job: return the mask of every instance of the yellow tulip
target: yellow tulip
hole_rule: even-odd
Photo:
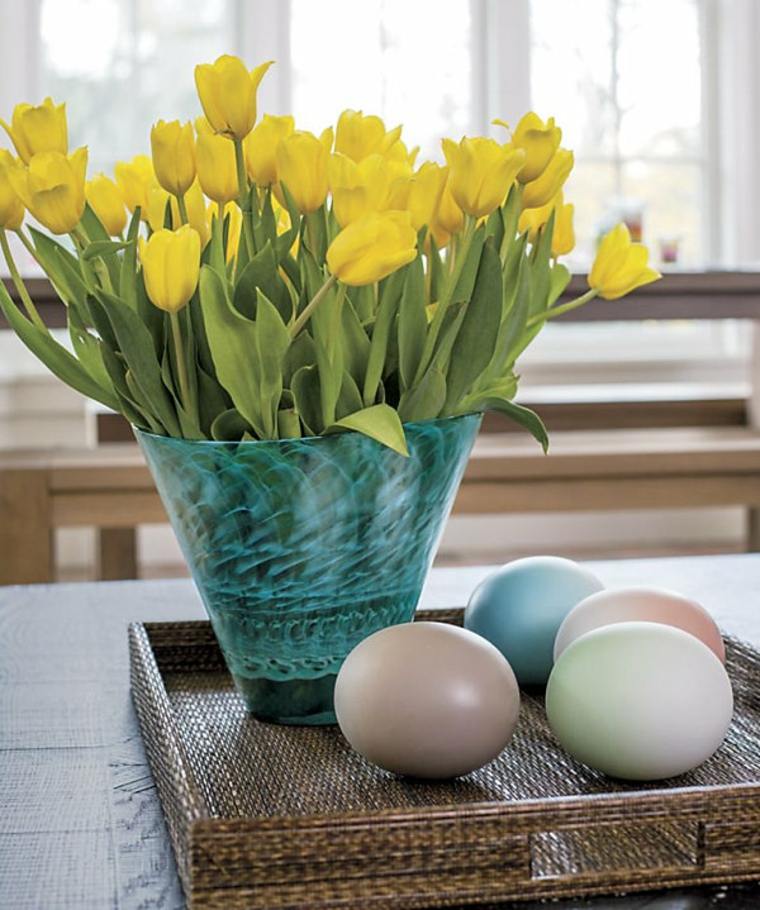
[[[196,123],[197,132],[196,153],[197,176],[202,189],[206,196],[222,205],[238,197],[239,192],[234,145],[228,139],[213,132],[206,118],[197,118]]]
[[[54,234],[65,234],[71,232],[79,222],[85,209],[85,180],[88,152],[85,147],[76,150],[70,157],[57,152],[42,152],[31,157],[28,167],[14,167],[7,172],[13,188],[31,214]]]
[[[85,193],[87,201],[109,234],[116,237],[122,233],[126,225],[126,211],[123,197],[116,183],[104,174],[99,174],[85,184]]]
[[[0,123],[12,141],[19,156],[25,164],[29,163],[33,155],[43,152],[53,151],[64,155],[68,155],[68,137],[65,104],[55,105],[49,96],[38,107],[25,103],[16,105],[13,112],[10,125],[1,119]]]
[[[195,146],[192,124],[188,123],[182,124],[178,121],[166,122],[160,119],[151,129],[151,147],[154,170],[159,183],[164,189],[176,196],[182,196],[190,187],[196,177]]]
[[[25,213],[24,205],[10,183],[9,173],[11,169],[19,167],[18,163],[11,153],[4,149],[0,149],[0,229],[17,230],[22,224]]]
[[[201,246],[204,248],[210,237],[210,230],[207,217],[207,207],[201,187],[197,179],[191,186],[185,196],[185,203],[189,224],[199,236]],[[173,223],[175,228],[180,226],[182,222],[176,199],[172,197],[171,201],[173,216]]]
[[[441,200],[448,176],[448,170],[433,162],[425,162],[411,180],[407,204],[407,208],[411,215],[415,230],[419,230],[425,225],[432,226],[436,220]]]
[[[521,149],[510,149],[500,145],[494,140],[481,137],[473,138],[463,138],[458,144],[449,139],[444,139],[442,144],[446,160],[450,168],[450,188],[455,201],[465,213],[478,218],[489,214],[502,204],[525,160],[525,152]]]
[[[277,172],[276,153],[279,142],[294,132],[294,118],[290,116],[274,116],[265,114],[263,118],[246,138],[244,145],[244,149],[247,171],[251,180],[259,186],[269,186],[277,182]]]
[[[153,233],[147,241],[140,239],[140,257],[147,296],[156,307],[170,313],[177,313],[191,300],[197,286],[199,277],[201,244],[197,232],[186,224],[175,232],[163,228]]]
[[[119,162],[115,165],[114,172],[115,180],[124,200],[125,204],[131,213],[139,206],[141,210],[141,216],[143,220],[148,221],[149,195],[154,188],[158,188],[158,184],[151,159],[145,155],[137,155],[129,162]]]
[[[552,240],[552,256],[556,257],[568,254],[575,248],[575,237],[573,220],[574,216],[574,204],[563,204],[558,207],[556,211],[554,230]]]
[[[335,135],[333,127],[329,126],[322,131],[319,136],[319,139],[325,148],[328,154],[332,151],[335,139]]]
[[[572,151],[560,148],[555,153],[545,169],[538,178],[524,185],[522,199],[523,206],[527,208],[536,208],[544,205],[550,201],[562,188],[573,167],[574,161],[574,156]]]
[[[173,197],[167,192],[156,182],[147,189],[145,206],[141,210],[141,217],[149,226],[152,231],[157,231],[165,227],[166,207],[169,202]],[[172,216],[172,225],[175,226],[174,214]],[[176,198],[172,210],[173,214],[176,205]]]
[[[352,286],[368,285],[380,280],[416,258],[417,252],[416,246],[417,234],[412,225],[410,212],[388,211],[381,213],[370,213],[342,230],[334,239],[327,251],[326,261],[331,273],[345,284]]]
[[[212,64],[197,65],[195,69],[195,82],[199,98],[207,119],[215,131],[232,139],[243,140],[250,132],[255,124],[257,113],[257,92],[260,83],[273,61],[265,62],[249,72],[240,58],[229,55],[222,55]]]
[[[636,288],[654,281],[661,277],[660,273],[648,266],[648,250],[643,244],[631,242],[629,230],[625,224],[619,224],[604,236],[599,246],[588,280],[589,286],[600,294],[604,298],[610,300],[620,298]]]
[[[451,191],[451,178],[448,167],[446,168],[447,176],[439,203],[434,223],[431,227],[432,233],[438,247],[441,248],[447,244],[451,234],[458,234],[464,228],[464,213],[455,200]]]
[[[324,203],[328,190],[327,166],[328,162],[328,152],[324,143],[312,133],[304,131],[296,131],[278,142],[276,153],[276,164],[279,183],[275,186],[275,192],[280,202],[286,204],[279,184],[285,184],[301,214],[306,214],[315,211]]]
[[[343,227],[371,212],[377,212],[405,207],[411,170],[407,162],[389,161],[379,154],[370,155],[357,164],[351,158],[336,152],[328,160],[328,179],[333,201],[333,210],[339,224]]]
[[[390,131],[386,131],[385,125],[381,118],[373,115],[365,116],[362,112],[348,109],[342,112],[338,121],[335,142],[335,151],[345,155],[358,163],[368,156],[374,154],[383,154],[389,150],[399,138],[402,130],[400,126]]]
[[[555,126],[554,118],[549,118],[545,123],[535,112],[529,112],[522,117],[514,131],[509,145],[514,148],[522,148],[526,154],[526,160],[524,166],[518,174],[518,180],[522,183],[528,183],[538,178],[544,171],[558,149],[562,134],[561,129]],[[493,123],[506,126],[503,121],[498,120]]]
[[[230,202],[225,205],[221,211],[221,219],[229,219],[227,236],[226,257],[226,262],[232,262],[237,255],[242,229],[242,211],[234,202]],[[218,203],[207,210],[208,221],[210,222],[213,217],[220,218],[220,209]]]

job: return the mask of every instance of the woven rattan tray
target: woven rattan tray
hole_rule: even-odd
[[[130,644],[133,695],[190,908],[207,910],[462,906],[513,899],[568,896],[760,878],[760,654],[743,644],[729,640],[727,664],[737,701],[734,721],[722,749],[698,770],[670,782],[633,787],[613,781],[573,761],[558,747],[546,725],[541,698],[524,694],[519,725],[510,746],[489,766],[454,782],[429,784],[398,779],[369,764],[349,748],[336,727],[301,728],[264,725],[250,718],[236,695],[208,622],[131,625]],[[461,610],[419,616],[461,623]]]

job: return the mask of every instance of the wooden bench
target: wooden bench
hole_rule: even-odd
[[[551,457],[544,457],[535,443],[526,436],[509,433],[483,433],[477,441],[455,505],[458,514],[493,514],[515,512],[552,512],[738,506],[753,510],[760,509],[760,433],[747,427],[683,428],[558,432],[552,438]],[[38,451],[0,455],[0,584],[53,581],[55,570],[53,531],[62,527],[93,526],[100,529],[125,529],[128,536],[137,525],[166,522],[166,515],[139,449],[133,444],[116,444],[79,452],[46,453]],[[135,577],[133,558],[125,545],[126,560],[119,561],[118,548],[111,539],[110,565],[100,565],[100,577]],[[751,521],[747,548],[760,550],[760,528]]]

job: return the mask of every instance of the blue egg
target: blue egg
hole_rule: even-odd
[[[553,665],[553,645],[560,625],[569,611],[585,598],[603,589],[603,585],[592,572],[571,560],[550,556],[535,556],[510,562],[485,579],[472,594],[464,615],[464,626],[494,644],[507,659],[521,686],[546,684]]]

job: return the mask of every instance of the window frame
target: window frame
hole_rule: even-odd
[[[755,53],[760,35],[760,10],[753,0],[697,0],[701,22],[705,178],[703,182],[706,234],[704,246],[713,262],[760,261],[760,185],[755,164],[760,152],[760,66]],[[472,23],[471,129],[475,133],[498,135],[490,120],[498,116],[513,122],[530,106],[530,0],[469,0]],[[292,89],[290,77],[290,0],[234,0],[230,32],[232,50],[249,60],[277,59],[261,88],[259,109],[276,113],[287,113]],[[39,97],[39,1],[0,0],[0,55],[13,79],[0,80],[0,112],[8,112],[19,97]],[[541,356],[530,362],[529,375],[540,378],[542,362],[550,373],[558,362],[567,366],[567,382],[573,382],[573,363],[561,356],[561,349],[572,344],[575,361],[592,360],[600,338],[585,346],[583,326],[562,326],[562,342],[556,345],[556,358]],[[708,344],[683,359],[684,371],[692,374],[696,358],[704,361],[706,373],[713,370],[712,360],[719,354],[737,361],[748,355],[725,352],[718,342],[713,349]],[[655,369],[659,360],[670,378],[676,361],[671,352],[659,359],[642,349],[640,355],[621,354],[628,363],[645,363]],[[607,343],[613,345],[620,328],[611,326]],[[607,365],[598,363],[599,379],[605,381]],[[629,324],[626,334],[637,331]],[[728,146],[722,139],[731,136]]]

